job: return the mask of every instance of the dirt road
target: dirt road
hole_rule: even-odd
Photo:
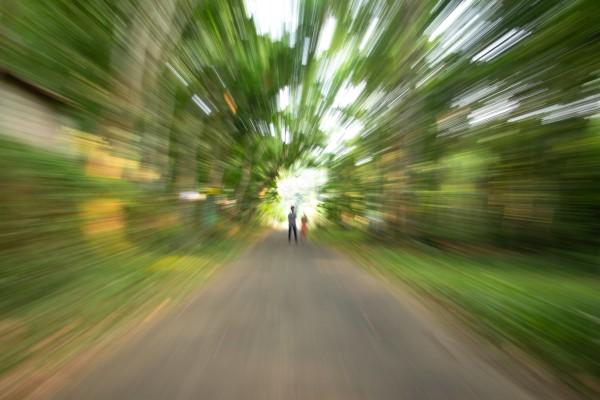
[[[305,246],[288,245],[286,233],[275,232],[266,236],[234,263],[224,269],[188,302],[131,339],[115,353],[78,374],[62,391],[56,394],[55,399],[262,399],[486,399],[511,400],[535,398],[457,343],[445,330],[411,301],[404,301],[371,275],[355,266],[334,252],[312,243]]]

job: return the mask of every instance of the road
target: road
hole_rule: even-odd
[[[236,262],[226,267],[187,302],[130,339],[113,354],[77,373],[74,379],[52,398],[59,399],[145,399],[447,399],[534,399],[531,394],[502,375],[454,338],[447,330],[406,295],[398,295],[385,284],[333,251],[312,243],[302,246],[288,245],[286,233],[274,232],[261,239]]]

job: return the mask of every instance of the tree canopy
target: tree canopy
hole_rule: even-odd
[[[365,1],[301,0],[271,4],[284,15],[267,14],[257,1],[229,0],[25,1],[7,0],[2,5],[1,69],[63,98],[79,129],[104,138],[114,153],[159,171],[161,189],[169,191],[210,187],[229,192],[240,210],[255,208],[261,191],[271,186],[283,167],[319,165],[330,169],[327,211],[336,220],[359,218],[371,227],[398,235],[519,246],[597,247],[600,196],[598,120],[599,47],[595,1],[545,2],[447,0],[437,1]]]

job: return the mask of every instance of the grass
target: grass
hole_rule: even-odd
[[[107,336],[130,328],[138,324],[159,307],[173,307],[209,278],[218,268],[235,258],[250,241],[251,234],[242,232],[236,237],[197,243],[195,247],[188,245],[185,252],[170,251],[167,244],[152,251],[133,243],[115,239],[111,246],[119,248],[111,252],[108,243],[96,248],[80,244],[65,246],[63,252],[48,256],[28,255],[18,252],[0,260],[0,265],[9,265],[20,272],[6,285],[11,291],[2,293],[2,318],[0,328],[0,392],[13,398],[23,398],[28,388],[21,387],[22,383],[49,367],[57,368],[71,357]],[[36,271],[42,277],[37,280]]]
[[[235,223],[224,221],[214,230],[199,229],[197,218],[173,220],[181,212],[180,205],[168,199],[159,199],[123,181],[111,181],[86,177],[78,161],[6,141],[0,139],[0,179],[4,184],[5,191],[0,199],[0,398],[25,398],[73,358],[94,348],[111,338],[119,337],[159,311],[163,312],[175,306],[210,277],[220,267],[235,258],[252,240],[254,232],[251,228],[240,229]]]
[[[371,241],[364,233],[336,229],[313,232],[316,241],[342,248],[365,266],[400,279],[417,294],[433,300],[451,311],[476,333],[499,348],[513,346],[532,356],[548,370],[577,389],[592,396],[598,394],[600,376],[600,278],[595,274],[587,274],[570,268],[568,263],[516,254],[462,254],[414,245],[392,246]]]

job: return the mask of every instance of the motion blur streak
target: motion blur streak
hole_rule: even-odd
[[[40,392],[52,375],[75,356],[176,305],[256,237],[260,225],[284,223],[291,203],[307,214],[317,237],[354,255],[373,268],[384,270],[456,313],[464,323],[501,348],[516,348],[579,392],[594,397],[600,392],[600,284],[600,33],[597,0],[543,1],[491,0],[119,0],[3,0],[0,9],[0,397],[21,398]]]

